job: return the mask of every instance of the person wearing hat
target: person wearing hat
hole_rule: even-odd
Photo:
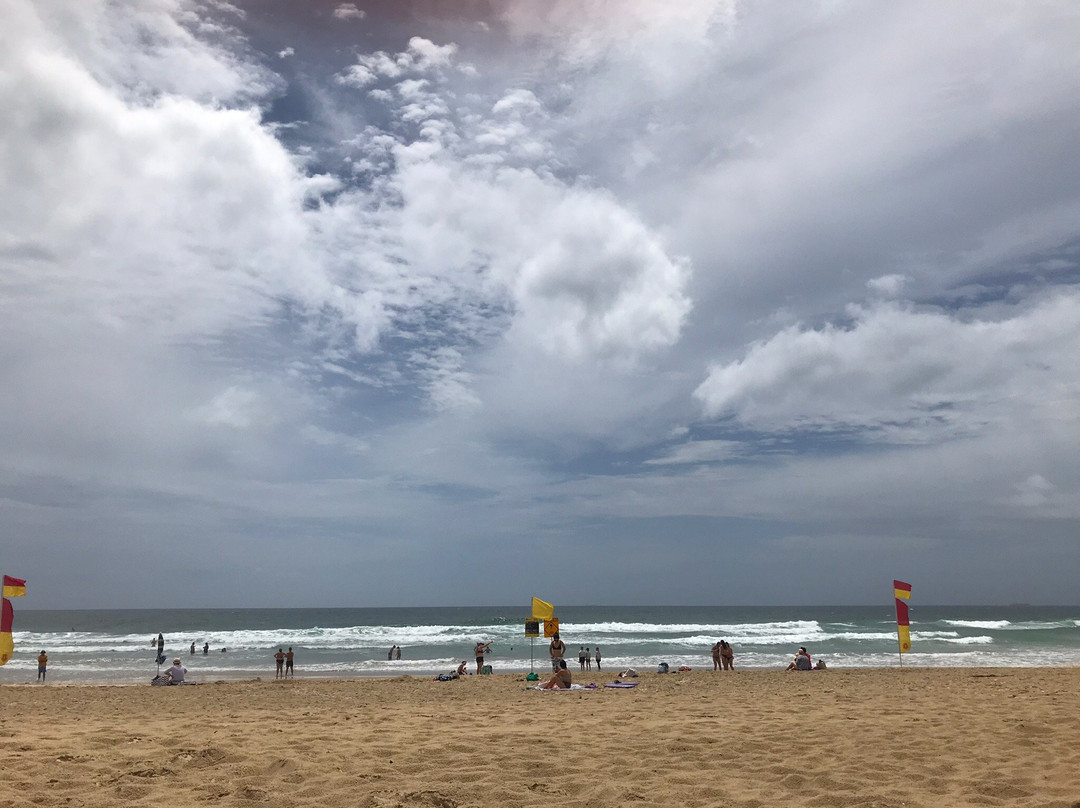
[[[38,666],[38,672],[37,677],[38,681],[45,682],[48,659],[48,655],[43,648],[37,658]]]
[[[187,669],[183,667],[179,658],[174,658],[172,667],[168,669],[167,673],[170,678],[170,684],[174,685],[178,685],[184,682],[184,679]]]

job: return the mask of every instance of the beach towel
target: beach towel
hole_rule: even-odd
[[[636,682],[616,682],[612,683],[606,683],[604,686],[608,688],[631,688],[635,687],[640,683]]]
[[[160,674],[151,679],[151,686],[173,686],[174,684],[168,674]],[[188,686],[198,684],[194,681],[183,681],[177,686]]]
[[[596,690],[598,686],[594,683],[590,683],[589,685],[571,684],[569,688],[547,688],[540,686],[530,686],[528,689],[538,690],[546,692],[568,692],[574,690]]]

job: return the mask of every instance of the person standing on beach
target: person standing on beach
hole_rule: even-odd
[[[592,665],[592,658],[590,648],[586,647],[585,651],[586,657],[585,655],[586,661],[586,669],[591,671]]]
[[[276,668],[275,679],[279,679],[284,678],[284,667],[285,655],[282,649],[280,647],[278,651],[274,656],[276,663]]]
[[[721,641],[717,641],[711,648],[711,652],[713,664],[713,671],[721,670]]]
[[[729,645],[725,639],[720,642],[720,656],[723,670],[734,670],[733,659],[734,656],[732,647]]]
[[[586,651],[584,646],[579,646],[579,667],[581,671],[585,671],[586,667]]]
[[[478,676],[481,672],[484,663],[484,654],[489,651],[491,642],[485,643],[478,641],[475,647],[474,652],[477,670],[476,671]]]
[[[289,648],[285,655],[285,677],[294,677],[294,653],[292,647]]]
[[[549,647],[549,652],[551,659],[553,672],[557,673],[560,669],[559,662],[563,660],[566,649],[565,643],[561,639],[559,633],[555,633]]]
[[[38,666],[37,681],[44,682],[46,677],[46,673],[48,660],[48,656],[45,650],[43,648],[37,658]]]
[[[601,670],[601,660],[602,660],[600,648],[596,646],[595,651],[595,659],[597,670]]]

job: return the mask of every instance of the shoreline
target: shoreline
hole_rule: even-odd
[[[1080,665],[1056,665],[968,666],[895,666],[830,667],[824,670],[788,671],[781,667],[744,667],[729,671],[714,671],[703,666],[682,672],[673,669],[667,674],[659,674],[650,669],[638,669],[638,677],[695,676],[762,675],[777,673],[805,674],[892,673],[900,674],[915,673],[952,672],[974,676],[1001,671],[1055,671],[1080,670]],[[204,679],[189,674],[189,680],[197,684],[252,684],[270,682],[335,682],[342,683],[373,680],[433,681],[437,673],[380,672],[362,673],[346,676],[302,673],[284,680],[268,676],[220,676]],[[135,687],[150,686],[151,674],[144,680],[111,680],[106,678],[77,681],[62,679],[43,683],[30,680],[23,681],[0,682],[0,688],[45,687]],[[516,677],[523,681],[530,671],[516,670],[480,675],[469,672],[462,678],[468,680],[502,680],[508,677]],[[611,680],[618,678],[618,670],[583,671],[570,667],[574,679]],[[535,669],[542,682],[552,673],[545,667]]]
[[[1000,671],[1043,671],[1080,670],[1080,665],[942,666],[892,666],[830,667],[824,670],[788,671],[781,667],[744,667],[729,671],[714,671],[703,666],[687,671],[671,670],[666,676],[685,675],[689,674],[726,676],[732,674],[804,673],[810,674],[851,673],[857,672],[894,673],[949,671],[973,674]],[[203,679],[189,671],[189,679],[197,683],[218,684],[251,683],[294,681],[325,682],[343,682],[398,679],[420,681],[434,680],[438,673],[432,672],[383,672],[361,673],[345,676],[303,672],[286,680],[276,679],[272,676],[219,676]],[[42,683],[31,680],[0,682],[0,688],[34,686],[61,687],[138,687],[149,684],[153,674],[149,674],[146,678],[138,681],[102,678],[77,681],[63,679]],[[507,677],[520,677],[523,681],[529,670],[514,670],[483,675],[467,672],[463,679],[501,679]],[[582,671],[570,666],[573,677],[600,679],[612,679],[617,677],[619,670]],[[543,682],[552,672],[546,667],[534,669]],[[639,676],[664,676],[651,669],[638,669]],[[163,673],[168,666],[162,666]]]

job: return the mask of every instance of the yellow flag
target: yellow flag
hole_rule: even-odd
[[[551,619],[554,615],[554,609],[553,605],[533,596],[532,601],[532,616],[539,619]]]

